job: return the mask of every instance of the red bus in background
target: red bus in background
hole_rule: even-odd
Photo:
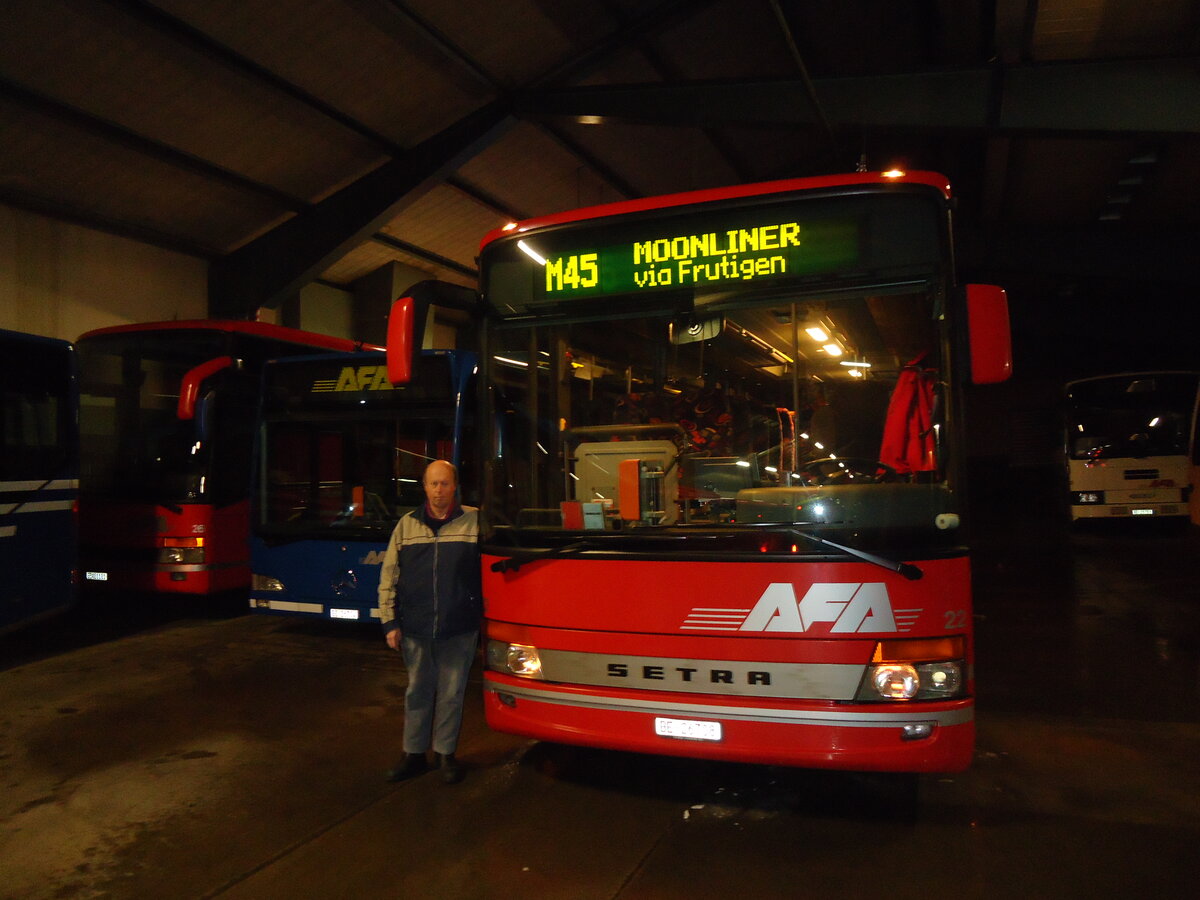
[[[276,357],[333,350],[350,352],[364,348],[354,341],[257,322],[197,320],[116,326],[87,332],[76,341],[80,371],[80,563],[85,583],[123,590],[201,595],[249,588],[249,479],[262,364]]]
[[[952,263],[949,185],[941,175],[913,172],[800,179],[630,201],[515,224],[486,236],[481,247],[481,296],[487,313],[482,378],[488,389],[491,443],[483,449],[485,710],[493,729],[547,740],[651,753],[798,766],[903,772],[960,770],[970,764],[974,743],[973,625],[964,477],[963,387],[1007,379],[1011,366],[1006,297],[998,287],[957,285]]]

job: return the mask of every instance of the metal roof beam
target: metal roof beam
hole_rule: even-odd
[[[1195,58],[1038,64],[878,76],[814,79],[814,88],[833,128],[900,128],[1021,134],[1163,134],[1200,133],[1200,69]],[[527,91],[515,98],[517,114],[607,117],[619,120],[695,126],[741,123],[817,126],[808,101],[809,91],[801,79],[673,84],[636,84]]]
[[[211,264],[209,276],[210,316],[248,318],[260,307],[275,307],[359,243],[372,238],[379,228],[441,181],[445,175],[497,139],[514,121],[506,104],[497,102],[486,106],[225,257]]]

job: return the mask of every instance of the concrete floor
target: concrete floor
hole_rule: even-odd
[[[656,898],[885,896],[892,898],[1124,897],[1192,893],[1200,835],[1200,591],[1200,530],[1114,528],[1070,534],[1042,508],[1026,516],[1015,503],[1008,516],[987,524],[976,543],[979,738],[976,763],[962,776],[909,779],[692,762],[544,745],[488,732],[474,690],[459,754],[471,768],[464,784],[447,788],[433,776],[394,786],[380,778],[397,753],[404,673],[375,630],[250,615],[198,615],[186,609],[85,610],[0,641],[0,897],[57,897]]]

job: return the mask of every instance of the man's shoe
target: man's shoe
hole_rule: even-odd
[[[428,765],[424,754],[407,753],[398,765],[386,772],[386,781],[391,782],[400,782],[417,776],[427,771]]]
[[[440,755],[439,765],[442,781],[446,784],[455,784],[463,780],[465,773],[453,753]]]

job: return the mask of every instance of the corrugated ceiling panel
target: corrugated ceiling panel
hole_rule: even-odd
[[[599,158],[625,175],[644,196],[738,183],[739,179],[737,174],[703,134],[698,129],[607,123],[599,126],[575,124],[564,125],[563,130],[582,142]]]
[[[1200,25],[1200,11],[1193,0],[1039,0],[1033,42],[1034,59],[1057,60],[1091,58],[1129,58],[1194,54],[1196,50],[1197,29]]]
[[[411,146],[490,99],[490,93],[475,79],[451,63],[389,3],[336,0],[309,0],[303,4],[270,0],[211,0],[202,4],[189,0],[160,0],[157,4],[365,125],[399,145]]]
[[[322,279],[349,287],[357,279],[369,274],[381,266],[393,261],[401,262],[427,273],[428,277],[457,284],[474,287],[475,280],[454,270],[440,266],[425,259],[374,241],[369,241],[356,248],[320,275]]]
[[[410,0],[409,5],[420,16],[446,35],[493,78],[508,88],[525,85],[591,45],[606,34],[598,9],[602,4],[586,3],[581,0],[561,0],[553,4],[530,0],[512,0],[489,4],[449,3],[444,0]]]
[[[6,136],[0,143],[0,185],[61,206],[149,229],[218,250],[228,250],[246,237],[290,215],[267,201],[225,187],[26,110],[0,100],[0,131]]]
[[[486,233],[505,224],[505,220],[490,209],[483,207],[456,189],[443,186],[433,190],[418,200],[383,229],[384,233],[452,260],[473,269],[480,241]]]
[[[520,124],[501,140],[458,170],[463,178],[492,195],[509,202],[523,214],[530,217],[624,199],[621,194],[544,131],[531,124]]]
[[[74,3],[61,0],[21,0],[5,4],[5,24],[0,30],[0,72],[15,82],[34,86],[43,94],[306,200],[319,194],[348,170],[360,170],[379,159],[379,147],[275,90],[243,76],[128,17],[105,3]]]
[[[695,15],[682,20],[678,26],[666,30],[652,43],[667,62],[686,79],[796,77],[798,73],[787,46],[783,32],[768,3],[745,3],[740,0],[727,0],[703,8]],[[746,53],[746,47],[754,47],[754,53]]]

